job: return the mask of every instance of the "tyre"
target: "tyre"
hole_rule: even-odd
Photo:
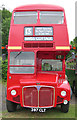
[[[75,97],[77,97],[77,93],[75,93]]]
[[[75,97],[77,97],[77,90],[75,88]]]
[[[65,113],[67,113],[69,110],[69,102],[66,104],[62,103],[61,106],[61,111]]]
[[[17,105],[17,104],[8,100],[6,100],[6,105],[8,112],[12,112],[16,111]]]

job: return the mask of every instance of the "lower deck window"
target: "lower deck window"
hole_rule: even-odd
[[[42,71],[62,71],[62,61],[60,60],[48,59],[43,59],[42,62]]]
[[[10,52],[10,73],[27,73],[25,74],[30,73],[34,73],[34,52],[25,52],[19,51],[21,52]],[[28,67],[28,65],[29,65],[29,66]]]
[[[10,73],[34,73],[34,67],[10,67]]]

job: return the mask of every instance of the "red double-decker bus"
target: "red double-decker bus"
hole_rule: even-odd
[[[65,78],[65,58],[70,49],[68,34],[66,20],[64,9],[62,7],[51,5],[25,5],[27,6],[22,6],[18,7],[13,10],[10,28],[8,44],[8,61],[7,82],[7,97],[6,99],[7,109],[10,113],[16,110],[17,104],[19,104],[23,107],[26,107],[31,108],[32,111],[43,111],[47,108],[55,107],[59,104],[61,104],[61,110],[64,112],[68,112],[69,107],[70,95],[71,91],[70,86],[68,82]]]

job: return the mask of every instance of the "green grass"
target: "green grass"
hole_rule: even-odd
[[[0,55],[0,61],[2,61],[2,57]]]
[[[38,113],[40,112],[34,113],[33,111],[33,113],[29,110],[31,109],[22,108],[16,111],[17,112],[10,113],[6,111],[3,112],[3,118],[75,118],[75,105],[73,104],[71,104],[69,110],[69,112],[67,113],[63,113],[60,111],[60,107],[59,106],[55,108],[49,109],[44,113]]]

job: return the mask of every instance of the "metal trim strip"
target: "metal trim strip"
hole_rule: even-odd
[[[22,47],[20,46],[8,46],[8,49],[22,49]]]
[[[57,51],[59,49],[61,49],[64,50],[62,49],[66,50],[66,49],[70,50],[70,46],[56,46]]]

